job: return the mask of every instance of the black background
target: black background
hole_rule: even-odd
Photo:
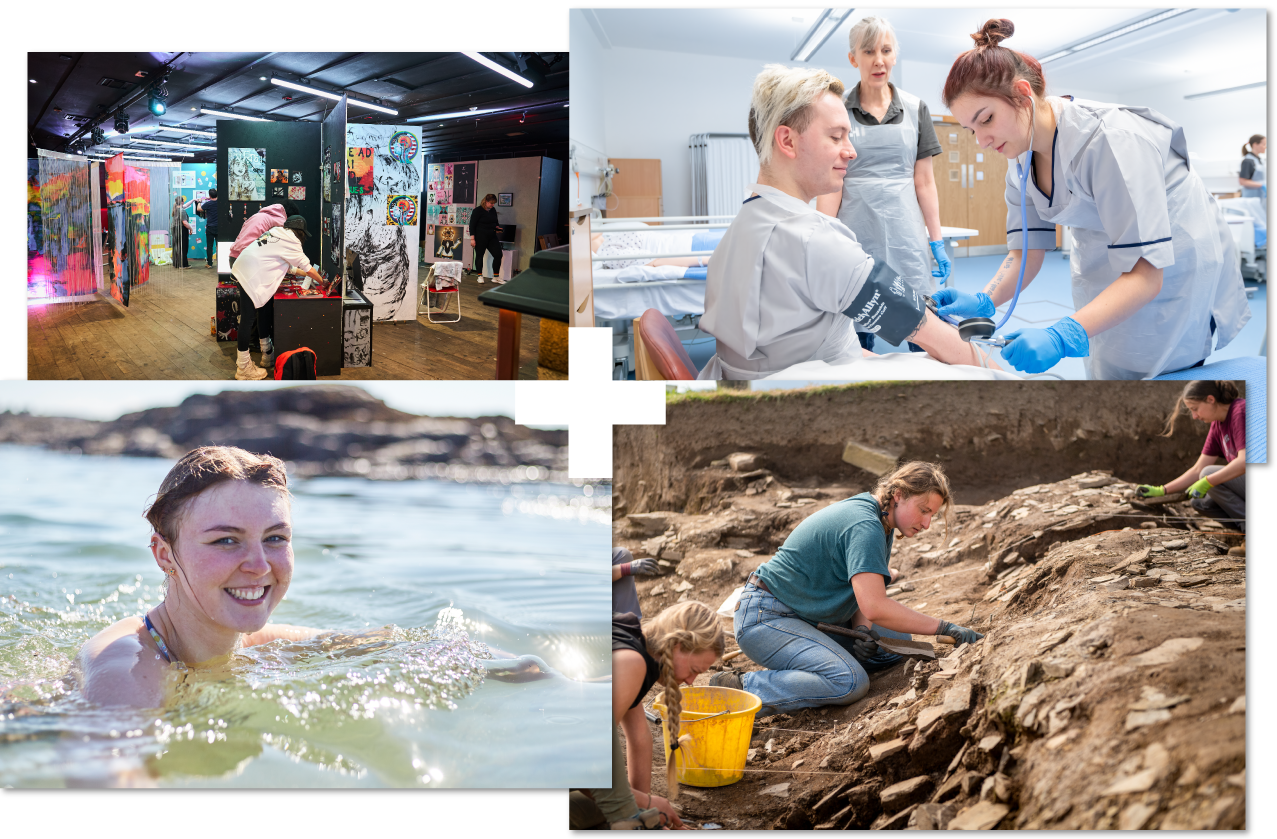
[[[275,168],[301,171],[307,198],[295,202],[306,221],[309,235],[302,251],[314,265],[320,265],[320,201],[322,194],[319,173],[321,155],[320,124],[316,122],[262,122],[233,120],[217,120],[217,176],[219,228],[218,239],[223,242],[230,242],[236,239],[246,218],[265,206],[285,203],[289,198],[272,196],[268,170]],[[234,202],[235,218],[230,217],[231,208],[228,197],[228,149],[233,147],[248,148],[264,148],[266,152],[266,199],[261,202]]]

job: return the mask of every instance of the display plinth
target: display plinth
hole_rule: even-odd
[[[338,296],[325,296],[316,289],[302,291],[300,283],[286,279],[273,298],[274,308],[273,340],[277,357],[286,352],[306,346],[316,353],[317,376],[340,375],[343,362],[342,298]]]

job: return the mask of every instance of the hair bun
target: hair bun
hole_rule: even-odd
[[[984,48],[997,46],[1004,40],[1012,36],[1015,30],[1013,22],[1008,19],[990,19],[984,25],[980,31],[971,35],[977,48]]]

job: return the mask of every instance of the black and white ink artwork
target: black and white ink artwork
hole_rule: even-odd
[[[358,367],[371,366],[371,311],[365,308],[350,308],[345,310],[343,317],[343,342],[344,356],[343,367]]]
[[[264,201],[266,197],[266,170],[265,149],[241,148],[232,147],[228,149],[228,174],[229,188],[228,201]]]
[[[401,161],[389,153],[390,138],[404,127],[377,125],[347,125],[346,147],[375,148],[374,187],[371,194],[346,196],[344,241],[358,256],[363,275],[363,292],[374,305],[373,321],[415,319],[418,251],[418,226],[387,225],[385,217],[386,202],[390,194],[420,194],[423,171],[423,155],[417,155],[410,161]]]

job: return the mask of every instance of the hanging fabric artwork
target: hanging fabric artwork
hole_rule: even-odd
[[[28,275],[30,280],[32,273],[37,267],[34,263],[43,259],[43,236],[40,185],[40,159],[28,159],[27,254],[29,269]]]
[[[150,217],[150,174],[148,170],[130,167],[125,167],[125,204],[128,218],[129,262],[129,282],[132,287],[137,287],[149,281],[150,254],[149,239]]]
[[[92,295],[96,289],[96,275],[93,262],[93,226],[90,163],[82,160],[39,158],[39,166],[40,258],[29,264],[28,297],[47,300],[74,298]]]
[[[228,148],[228,201],[264,201],[266,197],[266,168],[265,149],[243,148]]]

